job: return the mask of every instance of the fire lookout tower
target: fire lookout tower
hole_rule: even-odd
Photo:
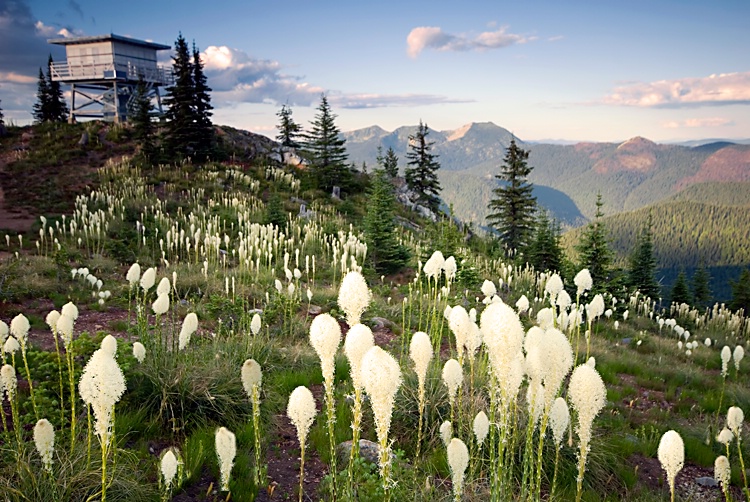
[[[172,85],[174,81],[171,68],[157,65],[157,51],[170,49],[170,46],[111,34],[99,36],[74,37],[48,40],[48,43],[65,46],[67,62],[52,62],[50,69],[52,80],[59,81],[70,85],[72,90],[69,122],[74,122],[78,117],[95,118],[118,123],[126,121],[134,100],[134,94],[141,78],[146,86],[148,98],[156,100],[156,109],[159,114],[163,113],[159,91],[159,87]]]

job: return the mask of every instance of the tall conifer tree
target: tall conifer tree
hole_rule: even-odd
[[[306,138],[305,148],[311,156],[311,170],[316,178],[317,187],[329,192],[333,186],[342,187],[348,185],[351,174],[346,163],[348,158],[345,146],[345,140],[341,137],[339,128],[335,124],[336,115],[332,111],[325,94],[322,94],[318,112],[311,124],[311,130]]]
[[[436,214],[438,213],[440,200],[439,195],[442,189],[437,175],[440,165],[435,154],[431,152],[434,143],[427,139],[429,132],[428,126],[420,120],[417,131],[409,137],[408,151],[406,155],[408,166],[405,170],[405,179],[408,188],[417,194],[419,202]]]
[[[697,307],[708,307],[711,301],[711,294],[710,284],[711,278],[709,273],[707,270],[703,261],[701,261],[693,276],[692,284],[693,290],[693,299]]]
[[[541,210],[537,219],[536,227],[533,238],[527,248],[527,258],[529,263],[538,271],[552,271],[561,272],[563,264],[563,252],[560,242],[560,231],[559,224],[549,218],[546,210]]]
[[[529,151],[523,149],[518,146],[514,137],[508,147],[500,174],[494,176],[502,183],[492,191],[496,197],[490,201],[489,206],[490,213],[487,217],[490,226],[498,232],[500,240],[508,251],[523,252],[528,244],[534,227],[534,216],[536,209],[536,199],[532,194],[533,186],[527,179],[532,170],[528,163]]]
[[[394,219],[395,198],[393,194],[393,186],[388,175],[382,170],[375,170],[368,196],[367,212],[364,221],[365,239],[368,245],[368,257],[371,261],[376,271],[388,273],[396,271],[405,265],[409,255],[405,247],[399,243],[395,231],[396,227]]]
[[[276,139],[282,146],[292,148],[299,148],[300,146],[298,139],[301,133],[301,129],[300,125],[296,123],[292,117],[292,109],[285,103],[280,110],[276,114],[279,118],[279,124],[276,126],[279,132]]]
[[[381,168],[392,178],[398,177],[398,161],[399,159],[392,147],[389,147],[384,156],[382,153],[382,146],[378,146],[376,160],[380,168]]]
[[[634,251],[630,258],[630,264],[628,272],[628,284],[631,288],[636,289],[653,300],[659,299],[660,295],[660,287],[655,277],[656,269],[656,261],[654,253],[652,229],[653,224],[650,213],[648,219],[640,234]]]
[[[603,221],[604,214],[602,210],[603,204],[601,194],[597,194],[595,218],[588,225],[584,231],[580,241],[575,247],[579,255],[579,269],[587,268],[592,278],[594,292],[601,292],[605,290],[610,277],[612,264],[614,255],[609,244],[607,228]]]
[[[193,75],[194,97],[193,107],[194,117],[194,127],[195,135],[194,139],[196,155],[199,159],[204,160],[211,156],[215,151],[215,137],[214,130],[211,118],[213,108],[211,101],[210,93],[212,89],[207,85],[207,78],[204,72],[204,64],[201,59],[199,51],[193,43],[193,49],[192,53],[193,59],[192,63]]]
[[[41,123],[49,121],[49,93],[47,80],[40,66],[39,70],[37,86],[36,102],[33,106],[33,110],[32,114],[35,123]]]
[[[54,122],[63,122],[67,120],[69,114],[69,110],[64,98],[60,83],[60,82],[52,79],[52,75],[51,66],[53,62],[52,57],[50,53],[48,60],[47,71],[48,111],[48,120]]]
[[[147,85],[144,80],[140,78],[133,98],[134,102],[132,110],[132,116],[128,118],[133,128],[133,135],[141,150],[141,154],[146,162],[151,164],[155,159],[156,146],[154,141],[155,129],[152,119],[151,114],[154,108],[148,95],[148,90]]]
[[[194,155],[196,149],[195,136],[195,115],[194,100],[195,92],[193,64],[187,43],[180,32],[175,44],[175,53],[172,58],[173,64],[174,85],[168,88],[164,103],[168,107],[165,116],[167,120],[165,135],[166,148],[170,154],[178,158],[184,158]]]

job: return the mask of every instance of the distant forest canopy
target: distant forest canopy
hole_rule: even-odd
[[[662,284],[662,296],[668,299],[673,284],[680,271],[684,269],[689,279],[702,262],[711,275],[712,296],[718,301],[728,301],[732,296],[730,281],[736,280],[743,268],[750,266],[750,183],[713,183],[693,184],[665,202],[630,212],[620,213],[604,218],[612,248],[616,252],[618,265],[625,266],[628,257],[634,248],[637,236],[651,214],[653,222],[654,251],[659,269],[657,280]],[[580,239],[583,229],[579,228],[565,233],[562,238],[563,245],[570,256],[574,256],[573,245]]]

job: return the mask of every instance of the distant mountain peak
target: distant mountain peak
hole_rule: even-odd
[[[467,132],[471,129],[474,123],[469,123],[451,132],[447,133],[446,140],[451,141],[457,140],[465,136]]]
[[[640,136],[636,136],[618,145],[617,149],[630,149],[637,148],[635,149],[648,148],[652,148],[658,145],[656,143],[646,138]]]

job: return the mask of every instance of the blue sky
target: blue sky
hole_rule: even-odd
[[[377,125],[389,130],[423,120],[433,129],[454,130],[469,122],[493,121],[525,140],[551,139],[617,141],[640,135],[658,141],[709,138],[750,138],[750,1],[539,1],[511,2],[495,1],[283,1],[151,1],[105,2],[93,0],[0,0],[0,97],[6,117],[20,123],[29,122],[38,66],[45,64],[47,53],[63,57],[44,41],[49,37],[111,33],[172,44],[180,31],[202,50],[215,108],[215,122],[274,136],[279,106],[288,102],[298,123],[308,126],[323,91],[328,95],[342,131]]]

